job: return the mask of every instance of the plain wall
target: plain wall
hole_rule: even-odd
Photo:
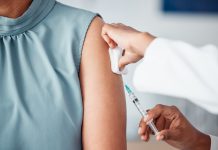
[[[110,23],[115,22],[115,23],[120,22],[136,28],[142,31],[148,31],[154,35],[167,38],[183,40],[193,44],[199,46],[206,44],[213,44],[218,45],[218,15],[202,14],[178,14],[166,13],[162,12],[161,7],[161,0],[58,0],[64,3],[72,6],[82,8],[93,11],[99,13],[103,17],[105,21]],[[189,119],[193,124],[202,130],[209,133],[213,133],[217,134],[216,129],[218,122],[217,117],[207,112],[184,100],[168,97],[156,95],[140,93],[136,92],[136,93],[142,101],[143,106],[145,106],[145,109],[152,107],[157,103],[161,103],[171,105],[177,105]],[[136,139],[137,135],[137,128],[140,116],[131,102],[130,103],[127,97],[128,121],[128,139]],[[131,79],[134,71],[135,65],[131,65],[128,69],[129,69],[129,74],[123,77],[125,81],[132,86]],[[195,116],[200,113],[204,117],[197,117]],[[193,114],[193,109],[197,110]],[[201,124],[206,120],[206,124]]]
[[[106,22],[122,22],[129,25],[137,28],[144,31],[148,31],[156,35],[169,38],[178,39],[184,40],[193,44],[201,45],[210,43],[214,44],[218,44],[218,37],[217,39],[218,31],[218,15],[212,15],[202,14],[198,15],[188,14],[166,14],[161,11],[161,0],[58,0],[65,3],[76,7],[83,8],[96,12],[100,13]]]

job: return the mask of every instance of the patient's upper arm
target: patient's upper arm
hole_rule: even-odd
[[[126,149],[126,118],[125,99],[123,90],[122,79],[121,77],[112,73],[110,67],[110,62],[108,52],[108,47],[102,39],[100,35],[103,22],[98,16],[93,21],[88,31],[84,45],[83,50],[81,63],[80,70],[80,76],[82,92],[84,109],[83,128],[83,146],[84,150],[122,150]]]

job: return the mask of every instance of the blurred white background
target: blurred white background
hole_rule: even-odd
[[[106,22],[113,23],[121,22],[142,31],[148,31],[156,36],[174,39],[183,40],[192,44],[199,46],[206,44],[213,44],[218,45],[218,15],[212,14],[180,14],[164,13],[161,9],[161,0],[59,0],[59,1],[72,6],[81,8],[96,12],[100,14]],[[147,109],[154,106],[155,104],[160,103],[178,106],[194,125],[205,132],[218,135],[217,126],[218,128],[218,117],[209,113],[187,101],[179,99],[157,95],[139,93],[135,92],[142,101],[143,105]],[[128,140],[137,140],[137,129],[140,116],[131,102],[130,103],[127,97],[128,121]],[[128,68],[129,70],[129,75],[124,76],[124,80],[131,86],[133,85],[131,81],[135,66],[134,64]]]

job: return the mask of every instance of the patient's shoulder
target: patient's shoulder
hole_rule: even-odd
[[[85,50],[90,48],[88,47],[95,47],[95,49],[91,49],[91,51],[99,51],[100,53],[104,53],[103,49],[108,49],[108,47],[104,40],[102,39],[101,35],[101,31],[104,24],[103,20],[99,17],[98,16],[94,18],[91,23],[87,31],[86,37],[84,42],[84,46],[83,49]]]
[[[108,46],[101,36],[101,31],[104,24],[103,20],[99,17],[95,17],[92,21],[87,31],[86,37],[84,43],[82,51],[82,57],[81,61],[82,65],[80,66],[84,67],[82,69],[86,67],[88,67],[92,70],[86,69],[85,70],[90,70],[90,73],[96,72],[96,70],[99,74],[101,73],[106,74],[104,73],[109,73],[110,69],[110,62],[108,49],[109,47]]]
[[[82,52],[84,48],[84,42],[86,38],[89,42],[90,41],[91,37],[96,35],[90,34],[94,30],[100,29],[101,19],[97,17],[95,17],[99,15],[96,13],[94,13],[90,11],[69,6],[63,4],[58,2],[56,2],[56,4],[53,9],[51,13],[49,15],[43,22],[47,25],[45,26],[50,28],[53,32],[54,37],[59,37],[58,41],[60,41],[57,43],[65,43],[64,48],[60,48],[60,51],[64,51],[61,53],[71,53],[73,57],[73,61],[75,64],[77,70],[79,73]]]

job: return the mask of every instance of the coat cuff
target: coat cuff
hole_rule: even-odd
[[[211,139],[211,150],[218,150],[218,137],[210,135]]]

